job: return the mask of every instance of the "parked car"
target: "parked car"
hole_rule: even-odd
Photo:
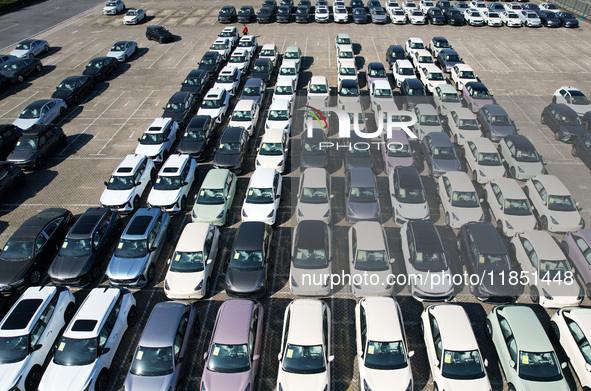
[[[446,24],[446,18],[443,13],[442,10],[436,7],[433,7],[429,8],[426,14],[426,18],[430,24],[435,25],[442,25]]]
[[[111,48],[107,54],[107,57],[115,58],[118,62],[126,62],[137,50],[137,43],[134,41],[117,41]]]
[[[535,11],[538,13],[538,17],[539,17],[542,25],[546,27],[561,27],[562,23],[561,19],[556,16],[555,12],[543,10],[539,10],[541,11]]]
[[[195,180],[198,179],[197,164],[189,155],[183,154],[174,154],[169,156],[162,166],[151,190],[148,196],[147,203],[149,208],[159,208],[171,214],[182,212],[186,210],[186,205],[190,190]]]
[[[574,157],[579,157],[584,164],[589,168],[591,168],[591,138],[586,135],[584,136],[580,136],[575,139],[572,146],[571,151],[571,155]]]
[[[270,23],[274,21],[275,15],[275,11],[272,7],[264,6],[260,8],[260,9],[256,16],[257,16],[257,22],[260,23]]]
[[[368,16],[367,11],[362,7],[353,7],[352,11],[352,15],[353,21],[356,24],[366,24],[370,20]]]
[[[524,10],[522,10],[518,12],[518,16],[519,16],[524,26],[531,27],[541,27],[542,25],[541,21],[536,12],[532,11]]]
[[[170,118],[156,118],[144,133],[138,140],[139,143],[135,150],[135,155],[144,155],[150,159],[156,164],[162,163],[170,153],[173,145],[177,138],[179,127],[177,123]]]
[[[515,123],[510,118],[505,110],[500,105],[494,104],[486,104],[480,108],[477,115],[477,119],[481,129],[482,135],[494,142],[497,142],[509,135],[513,135],[517,134],[517,130]]]
[[[520,185],[514,179],[508,178],[499,178],[489,182],[485,186],[485,193],[491,216],[491,220],[496,221],[498,231],[508,237],[514,236],[515,234],[537,229],[538,225],[528,200]]]
[[[434,88],[433,97],[433,101],[439,115],[445,117],[452,111],[460,110],[464,108],[463,107],[461,102],[460,97],[456,90],[452,85],[448,84],[441,84]]]
[[[561,26],[567,28],[578,28],[579,26],[579,19],[571,13],[569,12],[555,12],[555,16],[559,18],[561,21]]]
[[[399,59],[395,61],[393,71],[393,76],[396,82],[397,87],[401,88],[403,82],[407,79],[417,79],[414,69],[411,62],[409,60],[403,59],[401,60]]]
[[[347,222],[352,223],[359,221],[379,221],[380,217],[380,205],[376,178],[370,168],[362,167],[356,167],[346,171],[345,182],[345,190],[346,218]]]
[[[125,10],[125,5],[123,1],[119,0],[109,0],[103,8],[103,14],[108,15],[115,15]]]
[[[251,78],[262,79],[266,83],[270,82],[271,77],[274,67],[273,62],[268,58],[259,58],[255,60],[251,74]]]
[[[450,73],[453,67],[458,64],[463,64],[463,60],[455,50],[451,49],[441,49],[438,54],[436,58],[436,64],[440,66],[443,71],[447,73]]]
[[[447,124],[449,128],[450,135],[454,143],[460,146],[465,145],[467,141],[477,138],[482,138],[480,128],[476,116],[467,108],[462,107],[454,109],[447,114]]]
[[[221,8],[217,19],[218,23],[231,23],[233,22],[237,15],[235,7],[230,5],[226,5]]]
[[[332,261],[332,237],[331,230],[326,222],[319,220],[305,220],[298,223],[293,233],[293,237],[289,278],[290,284],[290,290],[294,295],[305,296],[325,296],[329,295],[331,290],[328,277],[331,273]]]
[[[255,161],[256,170],[262,167],[275,169],[278,173],[283,173],[287,164],[289,149],[289,135],[280,129],[268,129],[262,137],[260,146],[257,150],[257,155]]]
[[[123,18],[123,23],[126,25],[136,25],[143,21],[146,17],[146,13],[145,10],[141,9],[129,9]]]
[[[244,162],[249,136],[245,128],[241,127],[227,127],[224,131],[218,142],[213,161],[213,167],[228,169],[238,174],[242,172],[244,168]]]
[[[0,199],[5,197],[10,194],[15,194],[16,190],[20,190],[24,188],[25,184],[25,176],[21,169],[16,165],[12,163],[0,161]]]
[[[478,78],[470,66],[462,63],[453,66],[450,72],[450,77],[451,83],[455,86],[458,91],[463,91],[464,84],[471,82],[479,82]]]
[[[16,144],[15,149],[7,156],[7,161],[16,165],[22,169],[38,169],[42,168],[49,157],[57,148],[66,146],[66,137],[61,128],[53,125],[34,125],[22,133]]]
[[[231,54],[233,47],[233,42],[234,42],[232,38],[224,37],[218,37],[212,44],[209,48],[209,51],[217,52],[220,56],[223,63],[228,60]]]
[[[509,27],[522,27],[523,24],[520,17],[519,16],[516,11],[503,11],[505,12],[501,12],[501,19],[506,26]]]
[[[429,218],[430,212],[423,183],[416,168],[409,166],[398,166],[393,169],[389,175],[389,188],[393,213],[393,219],[396,224],[401,225],[408,221],[415,220],[425,220]]]
[[[566,142],[573,142],[577,138],[586,135],[587,133],[586,129],[579,118],[578,114],[575,110],[568,106],[561,104],[552,103],[544,108],[543,113],[542,111],[540,122],[548,126],[553,133],[556,140]]]
[[[447,82],[440,68],[439,68],[434,64],[423,64],[417,71],[419,78],[426,88],[429,93],[433,94],[434,90],[437,86],[447,84]]]
[[[68,106],[79,103],[85,95],[86,95],[94,89],[95,83],[94,77],[90,76],[73,76],[65,79],[61,82],[51,96],[51,98],[63,100],[66,104]]]
[[[313,167],[314,168],[327,168],[329,156],[328,153],[328,148],[323,148],[322,146],[327,140],[325,132],[322,128],[317,128],[315,127],[306,131],[302,137],[300,155],[300,165],[302,169]]]
[[[215,89],[211,88],[206,94],[197,112],[198,116],[208,115],[215,121],[215,124],[220,124],[228,109],[230,97],[228,92],[224,89]]]
[[[22,129],[12,124],[0,124],[0,161],[5,161],[10,153],[14,150],[15,146],[22,134]]]
[[[441,175],[438,179],[436,185],[437,193],[445,214],[445,224],[452,228],[458,228],[467,223],[473,221],[484,221],[484,214],[480,203],[485,200],[480,200],[472,182],[466,173],[459,171],[451,171]]]
[[[246,198],[243,203],[241,215],[244,222],[249,221],[261,221],[271,226],[275,223],[278,211],[282,190],[282,177],[276,170],[269,168],[258,168],[252,175],[249,181]]]
[[[389,66],[392,71],[397,60],[405,60],[406,58],[406,54],[404,50],[404,47],[400,45],[390,45],[387,50],[386,53],[386,61],[389,65]]]
[[[452,49],[452,45],[449,42],[445,37],[435,36],[437,37],[433,37],[429,43],[428,47],[426,47],[432,54],[434,58],[436,58],[441,50],[446,49]]]
[[[37,57],[44,53],[48,53],[50,48],[49,44],[46,40],[32,39],[27,39],[18,43],[15,48],[11,51],[10,55],[14,56],[18,58],[30,58]]]
[[[503,26],[503,21],[501,17],[500,13],[493,10],[483,10],[482,14],[485,24],[492,27],[492,26],[499,27]]]
[[[4,77],[6,81],[2,84],[8,84],[8,82],[16,82],[20,83],[24,82],[25,78],[35,73],[42,72],[43,66],[40,60],[35,58],[26,58],[24,59],[16,59],[5,62],[0,69],[0,76]]]
[[[118,62],[115,58],[111,57],[98,57],[90,60],[82,74],[86,76],[93,76],[95,81],[101,80],[102,81],[106,80],[107,76],[111,74],[116,70],[118,66]]]
[[[47,99],[35,101],[26,106],[13,123],[16,126],[24,130],[28,129],[35,125],[45,125],[50,124],[56,120],[59,117],[64,115],[68,106],[63,99],[58,99],[54,98],[52,99]]]
[[[423,84],[418,78],[412,77],[404,80],[401,84],[400,88],[400,92],[402,96],[403,104],[403,109],[408,110],[412,110],[416,105],[421,104],[429,104],[430,102],[429,98],[426,96],[427,94],[426,90]]]
[[[484,84],[478,82],[474,82],[470,81],[470,82],[465,83],[462,89],[462,96],[465,104],[472,112],[476,113],[484,106],[488,104],[496,104],[491,94]]]
[[[488,139],[482,137],[469,139],[464,145],[464,157],[466,161],[467,170],[471,177],[472,181],[482,184],[484,184],[490,181],[504,177],[507,175],[502,159],[494,144]]]
[[[254,9],[252,6],[248,5],[243,5],[237,13],[237,22],[240,23],[249,23],[255,21],[256,18]]]
[[[520,180],[526,180],[541,174],[547,173],[542,158],[537,151],[529,139],[524,136],[518,135],[508,135],[499,142],[498,150],[506,166],[511,177]]]
[[[459,161],[452,143],[448,136],[442,132],[433,132],[424,136],[422,142],[422,149],[429,171],[429,176],[438,177],[447,172],[452,171],[459,171],[460,167]]]
[[[266,84],[262,79],[250,77],[246,81],[242,90],[239,100],[253,100],[260,107],[262,104],[265,93]]]
[[[414,105],[413,111],[415,115],[417,120],[413,127],[413,131],[417,136],[419,140],[423,140],[424,137],[432,133],[443,133],[443,128],[439,119],[436,109],[430,104],[421,104]]]
[[[177,123],[180,128],[184,128],[192,117],[196,109],[197,103],[193,94],[179,91],[173,94],[163,109],[164,111],[162,115],[163,118],[170,118]]]
[[[586,293],[587,297],[591,297],[591,270],[589,267],[589,248],[591,244],[591,230],[587,229],[581,229],[576,231],[567,232],[561,241],[560,246],[570,263],[576,270],[584,285],[584,290]]]
[[[445,18],[446,23],[450,25],[462,26],[465,24],[465,20],[461,11],[455,8],[447,8],[442,11]]]
[[[208,73],[209,82],[213,83],[217,77],[217,75],[224,65],[224,61],[221,55],[217,51],[213,51],[209,50],[204,54],[199,62],[198,70],[202,70]]]
[[[296,23],[307,23],[309,22],[310,14],[310,7],[305,5],[299,5],[296,10],[295,15],[295,19]]]

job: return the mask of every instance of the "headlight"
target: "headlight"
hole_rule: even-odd
[[[542,289],[544,296],[549,300],[553,300],[553,297],[544,289]]]
[[[483,177],[485,177],[486,176],[484,172],[480,170],[479,171],[479,175]]]
[[[479,222],[483,222],[485,219],[485,217],[483,213],[479,219]]]
[[[413,387],[413,385],[412,378],[409,382],[409,384],[406,389],[405,391],[412,391]]]
[[[298,216],[303,217],[304,216],[300,209],[297,210]]]
[[[193,290],[198,291],[202,290],[203,286],[203,280],[204,282],[203,278],[195,288],[195,289]]]
[[[459,218],[455,215],[456,214],[452,212],[452,218],[457,221],[459,221]]]
[[[274,208],[267,216],[267,218],[269,218],[273,217],[273,216],[275,212]]]
[[[512,225],[507,221],[505,221],[505,224],[508,229],[513,229]]]
[[[328,218],[330,214],[331,210],[329,209],[323,216],[324,218]]]
[[[226,276],[225,281],[226,285],[229,287],[233,286],[232,285],[232,284],[228,276]]]
[[[265,283],[265,279],[264,279],[254,288],[256,289],[260,289]]]
[[[276,165],[281,166],[284,164],[284,161],[282,160]]]
[[[519,172],[521,173],[525,173],[525,171],[519,166],[517,166]]]
[[[250,384],[248,385],[247,386],[244,391],[250,391]]]
[[[199,391],[207,391],[205,387],[203,380],[201,383],[201,390]]]
[[[224,214],[224,210],[223,210],[215,217],[218,219],[222,218]]]
[[[259,166],[262,164],[260,162],[257,158],[256,160],[256,165]]]
[[[554,217],[550,216],[551,222],[554,224],[559,224],[559,223]]]

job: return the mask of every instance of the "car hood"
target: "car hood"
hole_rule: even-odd
[[[257,163],[261,162],[260,166],[257,164],[257,167],[265,167],[274,168],[278,169],[281,163],[285,164],[285,162],[284,155],[274,156],[263,156],[259,155],[256,159]]]
[[[0,270],[2,270],[2,273],[0,273],[0,285],[8,285],[23,278],[27,269],[32,262],[32,259],[27,259],[16,261],[7,261],[0,258]]]
[[[4,390],[8,390],[12,388],[16,383],[17,379],[22,375],[21,371],[25,366],[28,361],[29,357],[15,363],[5,364],[0,365],[0,388]]]
[[[193,213],[196,218],[205,221],[209,221],[217,219],[217,216],[225,210],[225,204],[214,205],[196,204],[193,209]]]
[[[528,381],[521,379],[521,383],[520,385],[524,391],[566,391],[571,390],[567,383],[564,377],[561,381],[547,382],[542,382]]]
[[[440,170],[449,171],[459,171],[460,169],[460,165],[457,159],[450,159],[452,160],[444,159],[433,159],[434,163],[438,166]]]
[[[365,20],[367,19],[367,15],[353,14],[353,19],[356,20]]]
[[[82,257],[65,257],[58,255],[52,263],[48,271],[50,277],[61,279],[67,279],[76,278],[88,272],[95,258],[93,255]]]
[[[16,77],[18,73],[18,70],[2,70],[1,69],[0,74],[9,79],[12,79]]]
[[[574,211],[566,212],[562,212],[550,211],[548,216],[552,216],[558,222],[560,226],[572,227],[578,229],[578,225],[581,219],[581,214],[576,210]]]
[[[182,187],[176,190],[160,190],[152,189],[149,194],[147,201],[149,205],[158,206],[167,206],[176,203],[179,199],[183,191]]]
[[[490,179],[494,179],[498,178],[503,177],[506,171],[503,165],[495,166],[484,166],[480,165],[476,168],[480,171],[485,174],[484,178]]]
[[[330,209],[330,203],[324,203],[318,204],[297,202],[297,213],[300,218],[300,210],[304,216],[309,216],[306,218],[315,220],[318,219],[322,219],[327,214]]]
[[[204,276],[204,272],[189,272],[185,273],[173,272],[169,270],[165,277],[171,292],[185,292],[190,293],[194,292],[194,288],[202,281]]]
[[[410,285],[417,290],[430,296],[443,296],[452,295],[454,288],[451,278],[451,273],[449,269],[442,272],[426,272],[417,270],[407,261],[406,263],[408,275],[413,274],[417,277],[409,280],[409,285]],[[441,278],[441,282],[435,285],[436,279],[433,283],[432,276],[433,274],[437,274],[440,278],[442,275],[446,278]]]
[[[586,134],[586,131],[584,125],[561,125],[561,128],[565,130],[567,132],[572,135],[577,135],[577,136]],[[591,107],[588,109],[591,110]]]
[[[365,373],[365,378],[369,386],[372,391],[389,391],[393,389],[392,385],[398,385],[400,390],[407,386],[412,378],[412,374],[410,364],[406,368],[395,370],[378,370],[365,367],[362,369]]]
[[[28,57],[30,50],[27,50],[13,49],[10,54],[17,57],[21,58],[24,57]]]
[[[441,105],[443,110],[446,111],[454,111],[463,107],[462,103],[460,102],[442,102]]]
[[[105,68],[100,68],[88,67],[90,68],[85,68],[85,69],[82,74],[86,76],[94,76],[98,75],[105,70],[103,69]]]
[[[224,154],[216,153],[214,157],[213,164],[217,166],[217,167],[228,168],[238,167],[240,165],[242,158],[242,154],[239,153],[235,154]]]
[[[133,189],[127,190],[113,190],[105,189],[100,198],[100,204],[108,206],[113,206],[122,205],[130,201]]]
[[[251,372],[249,371],[237,373],[217,373],[204,369],[202,380],[207,390],[231,391],[244,390],[250,382]]]
[[[326,167],[328,160],[328,155],[323,153],[319,154],[311,154],[303,153],[300,155],[300,159],[302,166],[307,167],[315,167],[319,168]]]
[[[32,119],[24,119],[18,118],[12,123],[16,126],[24,130],[25,130],[33,126],[33,125],[41,123],[41,119],[40,118]]]
[[[461,380],[445,379],[445,383],[441,385],[447,389],[458,391],[490,391],[491,387],[488,377],[485,377],[480,379],[466,380]]]
[[[174,373],[168,375],[162,376],[138,376],[128,372],[125,382],[125,391],[166,391],[169,387],[173,386],[172,381],[173,381]]]
[[[62,366],[51,362],[45,372],[38,389],[39,391],[62,390],[83,390],[85,387],[88,380],[94,376],[95,368],[94,363],[89,365],[79,366]]]
[[[163,144],[150,145],[142,144],[138,144],[135,150],[135,154],[138,155],[144,155],[148,157],[148,158],[152,158],[160,154],[160,153],[163,148]]]
[[[266,268],[263,268],[255,270],[238,270],[228,267],[226,274],[226,279],[231,283],[230,286],[233,291],[240,292],[251,292],[263,282],[266,278]]]
[[[535,217],[532,213],[532,215],[520,216],[510,216],[511,218],[510,224],[516,232],[523,232],[533,230],[537,222]],[[578,222],[580,219],[576,221]]]
[[[413,220],[424,219],[429,217],[429,210],[428,203],[427,202],[423,203],[398,203],[394,204],[398,215],[409,220]]]
[[[27,162],[32,160],[32,158],[36,153],[36,151],[20,150],[15,150],[9,154],[7,158],[8,161],[15,162],[15,163],[22,162]]]
[[[125,15],[123,18],[124,21],[132,21],[138,19],[138,16],[136,15],[128,16],[130,15]]]
[[[499,136],[504,137],[508,135],[516,134],[516,130],[514,126],[510,125],[511,126],[506,126],[490,125],[490,127],[492,134],[501,135]]]
[[[509,278],[510,271],[506,270],[502,271],[489,269],[478,270],[478,274],[486,276],[481,281],[479,297],[487,298],[506,297],[517,297],[519,285],[510,283]]]
[[[369,203],[347,202],[348,214],[352,216],[353,218],[361,220],[368,220],[375,219],[379,217],[380,208],[379,203],[376,201]]]
[[[197,115],[207,115],[215,119],[215,118],[219,117],[222,111],[222,108],[212,108],[214,109],[205,108],[201,107],[198,111]]]
[[[58,89],[52,94],[51,98],[57,98],[61,99],[66,100],[70,99],[73,95],[73,91],[72,91],[65,89]]]
[[[518,166],[525,172],[523,173],[519,172],[519,174],[530,176],[532,177],[542,173],[544,169],[544,165],[540,162],[521,162],[517,161]]]
[[[184,120],[185,112],[173,111],[164,110],[162,117],[165,118],[170,118],[174,121],[178,123],[178,122],[182,122],[183,118]]]
[[[279,381],[284,391],[300,391],[304,390],[311,391],[323,391],[329,382],[327,371],[317,374],[304,374],[288,373],[280,370],[280,377]]]
[[[291,279],[295,280],[299,287],[314,291],[322,290],[327,288],[327,287],[317,283],[321,282],[324,283],[329,284],[329,280],[324,278],[331,273],[330,263],[326,268],[314,269],[297,268],[293,266],[293,263],[291,263],[290,270]]]
[[[251,74],[251,78],[259,78],[265,81],[268,81],[270,77],[270,74],[267,72],[257,72],[253,71]]]
[[[191,86],[183,85],[180,91],[183,92],[188,92],[192,94],[197,94],[201,92],[202,91],[202,87],[200,86]]]
[[[483,211],[481,207],[452,207],[452,211],[451,209],[450,212],[456,215],[462,223],[467,222],[472,222],[470,221],[477,222],[483,215]],[[452,218],[449,220],[453,220],[453,217],[449,216]]]
[[[414,162],[414,158],[412,156],[408,157],[392,157],[386,156],[385,161],[386,159],[386,164],[392,169],[397,166],[403,166],[408,167],[413,166]]]
[[[352,268],[352,273],[351,281],[361,281],[361,287],[357,295],[361,292],[361,296],[371,296],[378,295],[380,296],[385,294],[389,296],[392,290],[392,285],[388,284],[389,280],[388,279],[392,272],[390,265],[388,265],[388,269],[380,271],[369,271]],[[377,276],[377,284],[373,284],[374,278],[371,277]],[[360,276],[360,280],[355,278],[356,275]],[[363,277],[367,275],[367,278]]]
[[[345,159],[345,163],[348,168],[354,167],[371,168],[373,165],[373,160],[371,155],[369,156],[354,156],[347,154]]]
[[[199,154],[205,151],[207,145],[207,141],[205,140],[196,141],[192,140],[181,139],[181,140],[177,149],[178,153],[191,154]]]
[[[105,274],[110,278],[124,280],[136,278],[143,272],[149,259],[149,253],[145,256],[140,258],[120,258],[114,255],[113,256],[110,261]]]

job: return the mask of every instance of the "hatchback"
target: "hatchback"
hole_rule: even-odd
[[[378,189],[375,176],[370,168],[362,167],[355,167],[347,171],[345,179],[345,190],[346,218],[347,222],[352,223],[363,220],[367,220],[380,221],[380,204],[378,194]]]
[[[484,188],[487,201],[491,215],[491,220],[496,222],[498,231],[508,237],[512,237],[517,233],[538,229],[538,225],[530,204],[523,190],[517,181],[511,178],[498,178],[486,183]]]
[[[538,153],[531,141],[524,136],[518,135],[508,135],[499,142],[498,149],[499,153],[508,169],[509,173],[511,177],[520,180],[525,180],[547,172],[544,166],[542,158]]]
[[[423,183],[419,174],[416,168],[407,166],[397,166],[391,172],[389,176],[389,188],[393,212],[393,219],[396,224],[401,225],[410,220],[425,220],[429,218],[430,212]]]
[[[293,240],[291,252],[290,277],[290,289],[293,294],[301,296],[325,296],[329,295],[331,290],[327,276],[331,273],[332,261],[332,233],[328,224],[320,220],[305,220],[298,223],[293,233]]]

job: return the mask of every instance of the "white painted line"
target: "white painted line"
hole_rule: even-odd
[[[381,62],[381,58],[379,53],[374,39],[373,36],[371,37],[374,48],[378,59],[378,62]]]
[[[147,69],[153,69],[153,67],[157,61],[158,62],[173,46],[174,45],[169,45],[165,51],[155,60],[152,63]]]
[[[179,65],[185,58],[190,52],[191,54],[197,44],[202,40],[202,37],[200,37],[191,47],[190,49],[186,51],[186,52],[179,60],[175,65],[174,67],[177,68]]]
[[[525,60],[517,53],[511,49],[511,47],[507,45],[501,40],[497,40],[496,42],[501,44],[507,48],[513,55],[527,65],[531,70],[535,72],[540,72],[534,68],[530,65],[528,61]]]
[[[22,101],[16,106],[11,109],[10,109],[3,114],[0,115],[0,118],[2,118],[7,114],[18,108],[26,102],[38,94],[39,92],[37,91]]]

